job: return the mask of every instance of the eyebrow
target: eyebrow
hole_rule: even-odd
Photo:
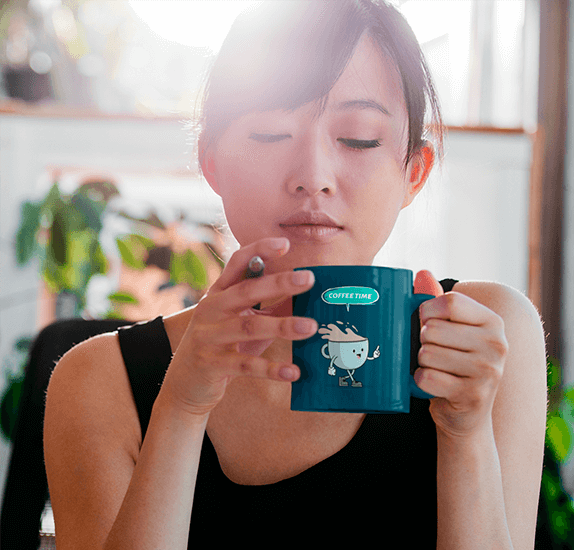
[[[382,105],[373,100],[361,99],[346,101],[337,104],[335,108],[338,110],[348,111],[351,110],[375,110],[384,114],[388,116],[391,116],[390,112]]]

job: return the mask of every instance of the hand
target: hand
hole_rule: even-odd
[[[193,314],[168,370],[161,391],[180,407],[196,415],[207,415],[221,400],[229,383],[238,376],[249,376],[289,382],[296,380],[301,375],[298,367],[291,363],[277,363],[259,356],[274,339],[299,340],[309,338],[317,331],[318,325],[314,319],[289,317],[275,317],[264,312],[258,313],[252,309],[254,305],[266,301],[285,300],[292,296],[309,290],[314,284],[314,274],[308,271],[284,272],[266,275],[260,278],[244,279],[249,259],[258,254],[266,264],[288,252],[289,240],[269,238],[253,243],[235,252],[219,278],[195,308]]]
[[[481,429],[490,422],[493,404],[503,372],[508,346],[501,317],[483,305],[460,293],[454,292],[444,293],[440,284],[428,271],[420,271],[415,279],[415,293],[433,294],[437,297],[420,305],[421,335],[421,348],[418,355],[420,368],[413,374],[419,388],[437,397],[431,399],[430,412],[438,429],[450,436],[467,435]]]

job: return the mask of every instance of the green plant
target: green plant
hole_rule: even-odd
[[[557,361],[550,357],[547,362],[548,403],[544,466],[542,478],[540,499],[541,503],[538,521],[540,531],[545,527],[541,524],[546,523],[545,536],[554,549],[572,548],[570,544],[574,533],[574,501],[564,489],[560,474],[560,466],[570,459],[574,447],[574,386],[563,387],[561,382],[561,370]]]
[[[107,274],[109,267],[100,242],[104,216],[108,214],[108,204],[111,198],[119,194],[115,185],[107,181],[93,181],[86,183],[70,194],[62,193],[57,180],[43,199],[23,202],[21,209],[21,218],[15,241],[15,252],[18,265],[25,266],[35,257],[39,258],[42,278],[52,293],[59,294],[72,294],[75,299],[75,314],[79,316],[86,304],[86,290],[91,278],[95,275]],[[131,233],[116,237],[116,243],[122,262],[132,269],[145,270],[148,253],[155,247],[154,241],[144,235],[146,228],[166,229],[165,224],[153,213],[143,220],[119,210],[115,215],[128,219],[140,233]],[[30,338],[23,338],[15,344],[16,352],[23,355],[15,374],[7,374],[7,387],[1,401],[1,431],[9,440],[16,420]],[[201,259],[190,250],[179,253],[172,253],[169,267],[170,285],[183,283],[202,293],[208,285],[207,271]],[[137,303],[137,299],[125,292],[112,292],[108,297],[112,306],[104,316],[108,318],[121,317],[121,311],[118,306]],[[222,268],[223,262],[211,247],[206,247]]]
[[[32,341],[31,337],[25,337],[16,341],[14,345],[15,360],[17,364],[16,373],[9,371],[7,377],[7,388],[0,402],[0,430],[4,438],[10,441],[15,427],[18,413],[18,408],[24,380],[24,371],[26,364],[28,354]]]
[[[108,181],[100,183],[99,187],[83,186],[71,194],[62,194],[57,181],[44,199],[36,202],[28,201],[24,202],[21,209],[21,221],[16,237],[16,258],[19,265],[24,266],[36,255],[40,257],[42,278],[53,293],[67,292],[75,296],[77,305],[76,314],[84,307],[86,290],[88,283],[93,275],[107,273],[108,264],[99,241],[99,236],[103,225],[102,218],[109,195],[117,192]]]

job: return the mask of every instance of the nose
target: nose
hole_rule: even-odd
[[[294,165],[295,167],[288,182],[288,190],[290,194],[305,196],[315,196],[321,194],[328,197],[335,195],[337,191],[337,181],[335,171],[335,163],[331,153],[327,138],[316,133],[312,134],[301,140],[301,145],[295,151]]]

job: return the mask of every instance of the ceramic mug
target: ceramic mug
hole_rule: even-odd
[[[413,294],[413,272],[409,270],[374,266],[313,266],[298,268],[313,271],[316,283],[309,291],[293,297],[293,315],[314,318],[319,324],[319,331],[312,338],[292,342],[293,361],[301,370],[301,377],[292,384],[291,410],[327,412],[391,413],[409,413],[411,396],[419,398],[434,397],[418,388],[410,372],[411,348],[411,315],[425,301],[435,297],[427,294]]]

